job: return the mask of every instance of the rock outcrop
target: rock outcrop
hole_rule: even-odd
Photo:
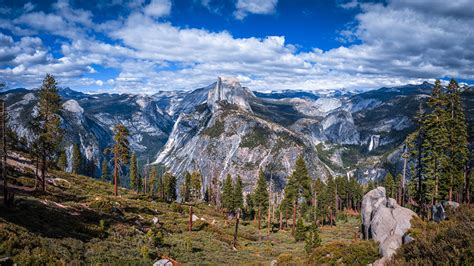
[[[361,211],[362,213],[362,232],[365,239],[373,239],[379,243],[379,252],[385,259],[390,258],[403,243],[406,238],[405,235],[408,230],[411,226],[410,220],[416,215],[414,212],[397,204],[393,198],[388,198],[384,187],[379,187],[368,192],[363,198]]]

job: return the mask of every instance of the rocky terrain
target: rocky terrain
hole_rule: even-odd
[[[393,256],[403,243],[410,241],[411,237],[405,233],[412,227],[410,222],[412,218],[417,216],[412,210],[399,206],[395,199],[386,197],[386,192],[384,187],[379,187],[366,193],[363,199],[361,211],[362,217],[362,232],[365,239],[373,239],[379,243],[379,250],[382,260],[388,260]]]
[[[112,143],[112,127],[119,122],[124,123],[131,131],[130,144],[142,164],[148,161],[163,164],[178,175],[187,170],[201,170],[208,181],[213,178],[221,178],[228,173],[243,176],[247,191],[254,183],[257,171],[261,167],[274,182],[277,188],[282,188],[298,154],[303,153],[313,177],[323,179],[330,175],[354,175],[362,182],[383,177],[388,166],[395,171],[401,171],[402,164],[400,157],[405,137],[416,128],[414,119],[420,100],[427,97],[433,85],[426,83],[362,92],[306,92],[300,91],[254,92],[240,85],[239,81],[233,78],[219,78],[216,82],[208,86],[191,91],[162,91],[152,95],[114,94],[86,94],[65,88],[60,91],[63,101],[62,121],[66,134],[64,144],[69,160],[73,143],[79,143],[84,156],[98,168],[103,155],[101,151]],[[11,126],[20,137],[25,137],[30,140],[29,123],[36,110],[37,90],[16,89],[1,93],[6,100]],[[471,88],[463,94],[466,105],[468,120],[474,117],[474,95]]]

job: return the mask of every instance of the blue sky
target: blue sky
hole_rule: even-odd
[[[159,90],[192,89],[205,86],[215,81],[217,76],[237,76],[242,84],[256,90],[299,89],[303,90],[350,89],[363,89],[398,85],[452,77],[471,83],[474,78],[474,6],[470,0],[416,0],[359,1],[355,0],[161,0],[110,0],[104,1],[68,0],[40,1],[0,0],[0,81],[9,88],[22,87],[31,88],[38,87],[45,73],[51,73],[57,77],[60,85],[83,91],[102,92],[106,91],[140,93],[153,93]]]

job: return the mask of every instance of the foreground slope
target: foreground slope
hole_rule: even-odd
[[[0,206],[0,258],[8,257],[16,263],[23,264],[98,263],[121,264],[150,264],[158,257],[166,255],[186,264],[231,264],[236,265],[262,263],[267,264],[274,260],[287,258],[296,259],[303,262],[307,260],[303,242],[295,243],[289,230],[277,232],[278,223],[273,224],[274,233],[267,237],[265,226],[262,232],[262,240],[258,240],[258,231],[254,222],[242,220],[239,228],[238,247],[236,251],[232,248],[233,233],[235,220],[226,220],[224,214],[211,206],[200,204],[194,205],[194,212],[199,218],[194,224],[192,233],[187,231],[189,205],[174,203],[156,202],[151,196],[138,194],[121,188],[119,197],[112,196],[113,186],[106,182],[97,181],[85,176],[76,176],[59,172],[53,172],[49,175],[47,193],[35,192],[30,189],[34,183],[31,165],[25,157],[20,160],[10,160],[10,165],[15,166],[17,170],[10,169],[12,186],[9,191],[15,191],[15,201],[11,207]],[[337,227],[321,227],[321,236],[324,245],[337,241],[346,245],[352,245],[353,237],[357,230],[358,219],[349,218],[348,222],[340,222]]]

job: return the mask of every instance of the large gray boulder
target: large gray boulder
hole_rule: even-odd
[[[404,236],[411,226],[410,220],[416,215],[414,212],[397,204],[397,202],[392,198],[387,198],[384,187],[377,187],[366,194],[363,198],[361,211],[362,213],[362,232],[365,239],[373,239],[379,243],[379,253],[385,258],[390,258],[403,243]]]

